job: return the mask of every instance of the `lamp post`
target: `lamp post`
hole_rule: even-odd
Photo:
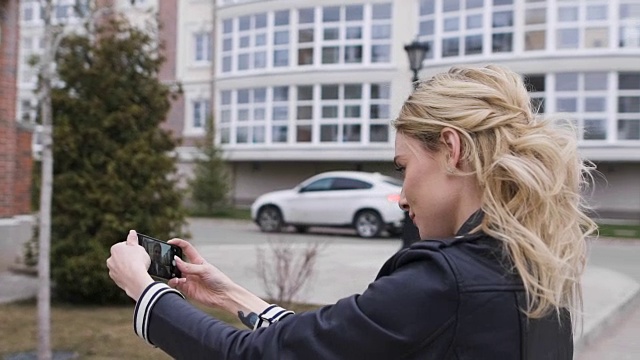
[[[423,62],[429,49],[429,43],[420,42],[416,39],[409,44],[404,46],[404,48],[408,55],[410,68],[413,72],[412,83],[415,89],[418,85],[418,74],[422,67]],[[409,215],[408,211],[405,211],[404,222],[402,232],[402,249],[407,248],[413,243],[421,240],[418,229],[413,222]]]
[[[422,69],[422,64],[429,50],[429,44],[425,42],[421,42],[416,39],[409,44],[405,45],[404,48],[408,55],[410,68],[413,72],[412,84],[413,83],[415,88],[419,79],[418,76],[419,71]]]

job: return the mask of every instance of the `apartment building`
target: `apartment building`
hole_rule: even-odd
[[[0,272],[4,271],[21,248],[21,242],[16,240],[30,235],[23,233],[29,230],[30,199],[31,159],[31,127],[16,121],[16,101],[17,97],[16,76],[18,67],[19,13],[18,0],[0,0],[0,7]]]
[[[181,170],[186,178],[190,175],[191,160],[196,153],[193,141],[203,136],[207,115],[214,114],[218,141],[232,169],[234,202],[245,205],[266,191],[291,187],[308,176],[327,170],[348,169],[392,173],[394,132],[388,124],[412,90],[411,74],[404,46],[417,38],[431,46],[419,76],[425,78],[459,64],[478,65],[493,63],[504,65],[522,74],[541,113],[572,118],[580,130],[580,152],[596,164],[601,174],[589,199],[603,216],[640,220],[640,32],[640,1],[634,0],[215,0],[147,0],[146,6],[158,12],[167,62],[160,77],[169,83],[181,83],[184,93],[175,103],[165,125],[184,140],[178,151],[182,159]]]

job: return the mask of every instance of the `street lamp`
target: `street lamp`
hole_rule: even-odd
[[[413,72],[412,84],[417,87],[418,75],[419,72],[422,68],[422,64],[430,47],[428,43],[418,41],[417,38],[409,44],[404,46],[404,48],[408,55],[410,68]]]

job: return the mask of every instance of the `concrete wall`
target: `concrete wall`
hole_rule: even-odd
[[[389,162],[365,162],[361,163],[335,162],[238,162],[232,164],[231,168],[233,183],[233,197],[235,204],[240,206],[249,205],[259,196],[269,191],[286,189],[291,188],[307,178],[322,172],[336,170],[355,170],[371,172],[379,172],[394,176],[393,165]]]
[[[23,255],[24,245],[32,236],[32,230],[34,222],[34,217],[29,215],[24,215],[22,216],[16,216],[12,218],[8,218],[0,219],[0,273],[6,271],[11,265],[15,264],[17,259]]]
[[[640,224],[640,164],[636,163],[601,163],[596,165],[600,174],[595,177],[595,189],[589,198],[596,211],[602,218],[618,218],[631,220],[635,220]]]

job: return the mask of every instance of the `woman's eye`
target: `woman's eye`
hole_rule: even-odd
[[[396,171],[402,173],[404,173],[405,169],[404,167],[396,165],[395,168]]]

